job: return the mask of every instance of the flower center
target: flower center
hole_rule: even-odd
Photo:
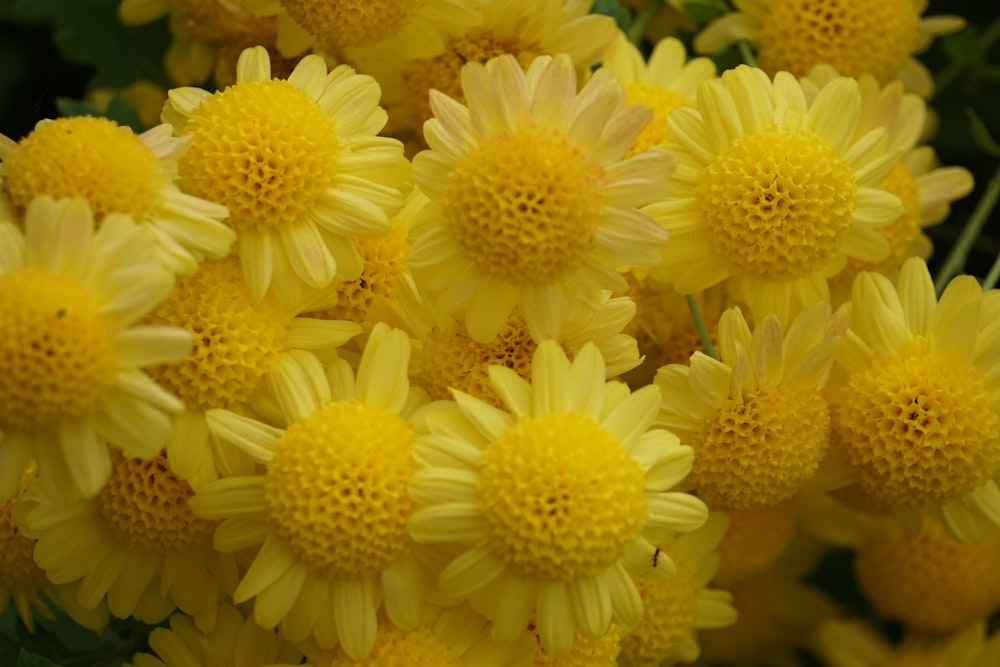
[[[582,576],[592,576],[615,563],[639,537],[646,519],[645,480],[641,466],[629,457],[622,445],[596,421],[574,414],[558,414],[522,419],[485,450],[480,487],[494,551],[523,578],[570,581]]]
[[[627,105],[642,104],[654,110],[654,118],[633,143],[626,156],[627,157],[643,152],[655,146],[673,141],[666,124],[666,120],[671,111],[679,107],[691,106],[692,102],[681,95],[677,93],[657,85],[639,82],[626,84],[626,101]]]
[[[330,667],[395,667],[403,665],[431,665],[443,667],[458,667],[464,663],[456,652],[443,642],[436,634],[426,627],[421,626],[409,631],[402,630],[391,624],[380,624],[378,628],[375,643],[368,657],[360,661],[346,658],[333,660]]]
[[[596,225],[600,215],[599,185],[604,171],[561,134],[539,127],[524,127],[512,132],[493,136],[464,158],[449,176],[445,186],[443,212],[445,220],[454,227],[459,247],[480,271],[493,278],[515,284],[554,283],[579,267],[582,259],[594,244]]]
[[[415,13],[422,8],[427,0],[282,0],[282,4],[292,18],[314,35],[339,47],[364,46],[374,44],[394,35],[411,20]]]
[[[0,504],[0,591],[14,592],[18,591],[33,592],[46,581],[45,573],[36,564],[33,555],[34,541],[24,536],[19,530],[14,520],[13,509],[17,499],[35,476],[34,465],[22,477],[22,483],[19,493],[9,500]]]
[[[698,189],[712,245],[733,270],[737,277],[776,281],[796,280],[824,268],[834,256],[840,244],[840,237],[851,226],[857,188],[850,166],[822,139],[805,131],[790,131],[772,127],[754,133],[741,136],[706,169]]]
[[[374,238],[360,237],[353,238],[354,244],[363,259],[363,271],[357,279],[341,282],[337,285],[330,285],[337,290],[338,303],[324,310],[311,313],[307,316],[333,320],[346,320],[360,323],[364,322],[369,309],[376,300],[391,297],[397,276],[409,271],[405,258],[410,246],[406,240],[407,229],[404,225],[394,224],[387,236]]]
[[[153,312],[152,321],[185,329],[193,333],[193,350],[183,362],[151,368],[151,374],[183,400],[189,410],[196,411],[228,407],[247,401],[256,390],[273,357],[286,346],[288,319],[269,298],[253,304],[245,287],[239,260],[232,257],[221,260],[203,262],[196,273],[178,277],[173,294]]]
[[[537,646],[532,667],[606,667],[610,665],[615,665],[620,652],[620,636],[616,626],[612,624],[609,630],[599,638],[595,640],[588,639],[576,632],[570,653],[562,657],[554,657],[547,653],[541,644],[540,639],[536,633]],[[536,627],[533,621],[528,627],[529,632],[535,631]]]
[[[677,569],[676,577],[665,579],[647,577],[634,579],[641,596],[645,610],[639,625],[622,639],[619,665],[672,664],[683,658],[678,654],[683,647],[684,642],[692,640],[697,616],[697,601],[700,588],[697,581],[697,569],[676,549],[669,545],[661,545],[661,557],[668,556],[674,563]]]
[[[211,96],[194,109],[184,132],[194,135],[188,149],[179,162],[179,172],[186,192],[227,206],[230,212],[228,222],[238,230],[259,227],[276,227],[302,219],[319,195],[331,186],[336,176],[335,166],[341,149],[334,122],[305,92],[284,80],[241,82]]]
[[[740,582],[772,565],[790,543],[795,532],[797,524],[796,512],[789,503],[780,504],[752,509],[728,511],[729,527],[719,545],[719,569],[713,581],[724,586]]]
[[[891,526],[873,533],[872,539],[857,552],[854,565],[859,585],[865,595],[883,615],[902,622],[916,630],[929,633],[947,633],[988,614],[1000,604],[1000,574],[996,567],[1000,553],[1000,541],[994,533],[977,545],[965,546],[955,541],[938,522],[929,519],[924,521],[920,536],[910,538],[898,526]]]
[[[354,401],[329,404],[304,420],[289,427],[268,467],[264,488],[272,520],[278,532],[307,565],[326,576],[359,575],[377,572],[389,566],[410,541],[405,524],[414,506],[408,493],[408,481],[416,466],[411,456],[415,433],[413,427],[398,415]]]
[[[1000,461],[1000,421],[995,400],[986,389],[974,369],[956,365],[932,354],[899,359],[880,360],[868,370],[853,376],[842,394],[835,427],[839,441],[858,473],[861,486],[878,500],[888,503],[915,506],[939,503],[971,492],[996,474]]]
[[[797,76],[805,76],[812,67],[821,63],[831,64],[843,76],[858,77],[866,73],[874,76],[881,84],[890,81],[899,73],[914,47],[918,33],[919,13],[913,0],[778,0],[769,3],[769,14],[764,22],[759,40],[758,62],[761,68],[771,73],[786,69]]]
[[[703,425],[699,433],[691,476],[698,493],[709,505],[721,508],[743,509],[774,505],[795,495],[803,483],[812,477],[826,451],[830,429],[830,410],[821,392],[801,387],[778,387],[744,395],[744,400],[727,399],[713,420]]]
[[[45,121],[20,142],[2,163],[3,185],[14,207],[23,211],[34,198],[45,195],[58,199],[76,197],[87,199],[97,221],[101,221],[108,213],[124,213],[139,221],[149,220],[161,200],[161,193],[166,184],[164,171],[155,154],[129,128],[120,126],[108,119],[86,116],[78,116]]]
[[[117,450],[112,450],[113,468],[109,480],[98,496],[97,500],[101,514],[119,537],[133,545],[159,551],[179,549],[194,545],[210,544],[215,523],[195,516],[188,507],[188,500],[195,494],[188,483],[172,471],[164,454],[150,460],[125,457]]]
[[[0,428],[27,430],[90,414],[105,391],[114,384],[116,377],[114,339],[111,331],[90,294],[80,284],[49,274],[31,271],[20,271],[0,276]]]
[[[523,378],[529,379],[531,372],[531,360],[537,346],[519,315],[508,319],[497,335],[487,343],[476,342],[463,330],[455,328],[435,329],[425,338],[419,360],[421,384],[433,399],[451,399],[449,388],[455,388],[498,407],[502,407],[502,402],[496,394],[489,379],[489,365],[500,365],[513,369]]]
[[[194,35],[200,40],[221,47],[230,45],[266,43],[273,40],[275,30],[273,18],[262,18],[255,15],[241,2],[232,2],[228,0],[172,0],[171,13]]]

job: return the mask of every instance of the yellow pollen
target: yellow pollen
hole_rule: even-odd
[[[537,634],[535,638],[538,642],[532,667],[613,667],[620,653],[620,636],[616,626],[612,624],[607,633],[595,640],[588,640],[576,632],[572,648],[568,654],[559,658],[552,657],[545,651]],[[533,621],[528,627],[529,632],[534,632],[536,628]]]
[[[893,222],[875,230],[888,240],[890,248],[888,256],[880,262],[864,262],[850,257],[845,267],[830,282],[848,290],[855,277],[862,271],[873,271],[885,274],[889,274],[898,269],[902,262],[911,255],[914,243],[920,234],[922,225],[922,208],[916,180],[904,164],[899,163],[879,187],[899,197],[903,205],[903,213]]]
[[[147,221],[160,203],[166,182],[164,171],[155,154],[129,128],[120,126],[108,119],[86,116],[77,116],[49,121],[42,124],[20,142],[3,162],[3,179],[2,184],[15,208],[23,211],[35,197],[47,195],[57,199],[76,197],[87,199],[96,219],[100,222],[108,213],[124,213],[139,221]]]
[[[337,47],[368,46],[392,36],[408,24],[427,0],[282,0],[282,4],[295,21],[322,40],[331,42]]]
[[[668,556],[674,563],[677,569],[677,575],[668,579],[638,578],[634,579],[641,596],[645,610],[638,626],[622,639],[619,665],[626,667],[651,664],[674,664],[680,658],[678,652],[685,640],[692,637],[697,616],[697,601],[700,588],[697,581],[697,571],[694,565],[675,548],[668,544],[661,546],[661,557]]]
[[[599,190],[604,171],[563,135],[542,127],[523,127],[514,132],[493,136],[463,159],[448,177],[443,198],[443,217],[453,226],[460,249],[479,271],[493,278],[513,284],[555,283],[579,267],[583,258],[594,245],[601,204]]]
[[[216,523],[193,516],[187,502],[194,493],[187,482],[172,471],[164,454],[150,460],[124,457],[118,450],[112,450],[113,469],[108,482],[97,497],[99,509],[107,524],[120,538],[134,546],[163,552],[195,545],[209,544]]]
[[[376,300],[391,297],[397,276],[409,271],[405,259],[409,246],[406,238],[407,230],[404,225],[395,224],[387,236],[374,238],[356,237],[353,241],[363,260],[363,271],[357,279],[342,282],[337,285],[338,303],[327,309],[310,313],[309,316],[332,320],[346,320],[360,323],[364,322],[369,309]]]
[[[466,664],[453,649],[449,648],[441,639],[428,628],[420,626],[410,631],[402,630],[391,624],[379,624],[374,645],[368,657],[360,661],[347,658],[334,658],[329,667],[400,667],[414,665],[424,665],[438,667],[459,667]]]
[[[913,0],[777,0],[768,3],[769,14],[764,21],[758,43],[758,62],[760,67],[770,73],[785,70],[799,77],[805,76],[811,68],[820,63],[832,65],[842,75],[856,78],[864,74],[872,74],[881,84],[890,81],[900,72],[913,50],[917,38],[919,15]]]
[[[827,402],[820,392],[803,387],[783,386],[744,394],[744,400],[727,399],[713,421],[705,423],[699,432],[691,476],[698,495],[714,508],[745,509],[774,505],[795,495],[803,483],[812,477],[827,450],[830,428],[830,412]]]
[[[178,277],[173,293],[152,313],[151,322],[179,327],[192,332],[194,343],[191,353],[182,362],[151,368],[151,374],[184,401],[189,410],[200,411],[216,408],[228,408],[248,400],[257,389],[273,357],[286,346],[289,317],[268,298],[253,304],[244,285],[239,259],[230,257],[222,260],[203,262],[196,273]]]
[[[626,156],[627,157],[643,152],[655,146],[671,142],[672,138],[667,127],[666,119],[670,112],[679,107],[691,106],[692,102],[683,96],[664,87],[646,83],[637,82],[626,84],[626,103],[629,105],[642,104],[654,110],[654,118],[633,143]]]
[[[91,414],[102,395],[116,380],[116,357],[112,332],[91,295],[82,285],[50,274],[30,270],[0,275],[0,429],[28,430]]]
[[[495,338],[486,343],[475,342],[464,330],[450,329],[435,329],[425,338],[418,362],[420,384],[433,399],[451,399],[450,388],[458,389],[497,407],[503,407],[489,379],[489,365],[502,365],[515,371],[526,380],[530,378],[532,357],[537,346],[519,315],[509,318]]]
[[[618,561],[641,534],[646,518],[645,479],[640,465],[629,457],[622,445],[597,422],[577,414],[556,414],[538,418],[523,418],[486,448],[480,486],[493,549],[514,571],[524,578],[568,581],[597,574]]]
[[[274,228],[303,219],[318,196],[332,185],[336,177],[336,165],[341,149],[334,122],[306,92],[283,80],[273,79],[238,83],[208,98],[192,111],[185,133],[193,135],[189,148],[178,164],[183,185],[190,194],[228,206],[230,214],[228,222],[238,230],[260,227]]]
[[[854,565],[859,585],[864,594],[884,616],[904,623],[915,630],[931,633],[951,632],[995,610],[1000,604],[1000,572],[996,567],[1000,554],[1000,538],[994,533],[975,546],[964,546],[955,541],[939,523],[929,519],[924,521],[921,534],[910,539],[896,523],[886,522],[883,528],[874,533],[871,541],[858,550]]]
[[[33,464],[22,477],[20,492],[13,498],[0,504],[0,596],[5,591],[10,592],[19,591],[32,592],[45,582],[46,578],[44,572],[34,561],[33,552],[35,542],[21,534],[14,520],[13,510],[16,500],[35,476],[35,470]]]
[[[460,102],[465,102],[460,80],[460,72],[466,62],[485,63],[489,60],[504,54],[515,54],[523,69],[527,69],[531,61],[541,52],[537,44],[522,44],[517,38],[500,38],[488,29],[475,29],[465,34],[449,39],[442,54],[433,58],[415,60],[403,71],[403,81],[406,93],[405,101],[410,113],[410,126],[420,131],[425,121],[433,116],[429,103],[429,90],[435,89]]]
[[[739,138],[704,170],[698,189],[711,244],[737,277],[774,281],[796,280],[821,270],[836,256],[842,235],[851,227],[857,188],[850,166],[822,139],[805,131],[792,131],[771,127]]]
[[[281,441],[267,471],[265,492],[273,525],[293,550],[309,567],[325,576],[363,575],[378,572],[391,564],[410,542],[406,526],[413,504],[408,493],[408,481],[416,465],[410,454],[416,436],[413,427],[398,415],[354,401],[329,404],[304,420],[290,426]]]
[[[720,585],[725,586],[745,580],[750,576],[766,569],[772,565],[790,543],[795,532],[797,521],[796,512],[789,503],[753,509],[728,511],[729,527],[719,546],[720,564],[714,581]]]
[[[852,376],[842,394],[835,427],[838,440],[858,473],[860,485],[878,501],[895,505],[920,506],[937,503],[962,496],[996,475],[1000,461],[1000,421],[995,400],[984,387],[975,370],[932,355],[876,361],[869,370]]]

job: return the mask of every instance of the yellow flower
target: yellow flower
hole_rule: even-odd
[[[744,509],[773,505],[793,497],[811,481],[826,453],[830,436],[830,408],[823,390],[833,362],[833,351],[847,324],[842,312],[831,315],[829,303],[821,302],[808,307],[784,329],[776,316],[768,316],[751,332],[739,309],[726,310],[719,322],[720,361],[696,351],[688,365],[670,365],[660,370],[654,382],[663,392],[664,401],[659,421],[696,450],[690,484],[713,508]]]
[[[933,82],[927,69],[911,56],[926,48],[935,36],[954,32],[964,27],[966,21],[956,16],[938,16],[922,18],[928,0],[855,0],[834,5],[813,3],[809,0],[734,0],[738,11],[726,15],[712,23],[695,38],[695,48],[701,53],[715,52],[740,39],[745,39],[758,48],[758,65],[772,75],[783,70],[802,77],[814,66],[824,63],[831,65],[844,75],[857,78],[870,73],[881,85],[898,78],[912,91],[927,98],[933,90]]]
[[[170,292],[174,277],[159,261],[151,234],[123,214],[108,214],[97,231],[88,203],[78,199],[57,201],[41,196],[27,206],[24,234],[12,223],[0,222],[0,500],[14,496],[29,461],[37,458],[39,479],[46,491],[58,497],[95,496],[112,472],[108,441],[128,455],[147,459],[157,454],[171,434],[171,413],[180,410],[181,403],[147,376],[139,367],[176,361],[189,353],[191,334],[177,328],[134,325]]]
[[[410,416],[426,397],[410,388],[406,373],[410,350],[407,336],[380,323],[372,330],[356,375],[345,361],[337,360],[325,369],[314,354],[299,350],[286,351],[273,360],[268,378],[274,425],[224,410],[208,411],[208,424],[215,436],[240,448],[265,467],[262,473],[220,479],[204,485],[190,501],[196,516],[222,521],[215,535],[215,547],[226,552],[257,546],[253,562],[233,595],[238,604],[254,598],[254,620],[266,629],[281,624],[285,636],[296,643],[310,637],[324,650],[339,645],[355,660],[364,660],[376,642],[377,610],[383,603],[391,622],[405,630],[417,626],[426,581],[405,526],[414,506],[406,486],[416,466],[413,453],[416,430]]]
[[[895,647],[866,623],[855,619],[832,619],[826,621],[819,627],[811,644],[814,653],[821,657],[829,667],[988,667],[1000,661],[1000,634],[988,635],[986,622],[978,620],[949,635],[908,635]]]
[[[602,289],[623,289],[626,283],[616,270],[623,265],[648,266],[659,261],[658,244],[666,238],[663,230],[634,208],[649,202],[665,189],[670,158],[661,152],[649,152],[623,161],[625,151],[649,120],[649,109],[623,106],[623,89],[608,73],[597,72],[578,94],[573,64],[568,56],[538,57],[525,73],[513,56],[506,55],[487,64],[469,63],[463,70],[463,88],[469,103],[467,107],[437,92],[431,92],[436,116],[424,126],[430,149],[414,158],[416,184],[430,199],[411,231],[410,265],[419,287],[440,293],[445,313],[467,306],[465,324],[474,341],[487,341],[496,335],[517,306],[535,339],[554,338],[573,305]]]
[[[994,480],[1000,471],[1000,361],[997,356],[1000,345],[1000,290],[984,295],[976,279],[966,275],[953,280],[938,300],[925,263],[916,258],[905,261],[895,284],[880,274],[862,273],[855,281],[852,296],[851,327],[836,355],[844,377],[837,390],[834,424],[835,441],[857,474],[859,484],[872,499],[897,511],[911,525],[918,526],[923,511],[938,517],[962,543],[976,542],[988,525],[1000,525],[1000,490]]]
[[[378,104],[378,83],[342,65],[329,72],[320,56],[306,56],[287,79],[272,79],[268,54],[261,46],[244,51],[237,66],[238,83],[214,94],[197,88],[172,89],[163,116],[179,134],[190,137],[190,145],[178,164],[181,188],[227,207],[231,213],[227,223],[237,231],[239,255],[252,299],[259,300],[272,285],[281,301],[295,305],[302,297],[302,286],[325,288],[338,276],[349,280],[362,272],[362,261],[350,237],[386,235],[390,216],[404,201],[399,189],[410,172],[399,141],[377,136],[387,117]]]
[[[858,140],[854,138],[861,106],[857,82],[843,77],[825,87],[812,104],[808,104],[800,83],[787,73],[779,73],[772,82],[761,70],[740,66],[700,85],[697,108],[677,108],[667,119],[674,142],[665,147],[679,162],[671,182],[675,189],[668,198],[643,209],[669,231],[672,237],[663,247],[663,271],[681,293],[692,294],[734,276],[740,280],[743,294],[756,318],[776,313],[785,321],[804,304],[828,298],[827,277],[838,272],[850,257],[878,262],[889,253],[888,241],[874,230],[897,218],[903,209],[898,197],[876,187],[898,162],[899,154],[889,150],[884,128],[871,131]]]
[[[8,142],[0,134],[0,212],[6,207],[10,212],[0,216],[21,220],[27,206],[38,196],[87,199],[98,225],[110,214],[124,214],[150,229],[156,241],[158,254],[172,271],[191,272],[202,259],[222,257],[230,251],[236,235],[221,221],[228,215],[225,207],[180,191],[175,184],[178,158],[187,149],[188,140],[172,138],[170,125],[160,125],[140,135],[105,118],[77,116],[39,122],[33,131],[18,143]]]
[[[642,602],[628,570],[648,569],[656,556],[654,544],[674,530],[689,531],[703,524],[708,513],[703,503],[691,495],[669,491],[690,469],[692,452],[667,431],[648,429],[661,402],[656,388],[648,387],[632,394],[620,383],[605,383],[603,363],[595,345],[588,344],[571,363],[556,342],[541,341],[533,359],[531,384],[510,369],[494,365],[490,376],[506,412],[456,390],[454,402],[441,402],[424,417],[430,434],[417,439],[415,454],[422,467],[410,479],[411,496],[421,506],[409,520],[410,533],[418,542],[450,545],[462,552],[443,569],[438,584],[445,594],[493,606],[494,638],[504,643],[521,635],[533,616],[541,645],[553,659],[569,654],[577,631],[591,641],[606,635],[613,621],[620,628],[633,628],[642,615]],[[659,557],[657,566],[669,572],[674,568],[668,557]]]

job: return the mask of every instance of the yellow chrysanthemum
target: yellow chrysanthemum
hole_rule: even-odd
[[[656,568],[644,576],[635,578],[645,609],[642,621],[621,640],[621,652],[617,664],[623,667],[634,667],[694,662],[700,654],[696,631],[727,626],[736,621],[736,612],[731,603],[733,597],[726,591],[708,588],[719,562],[718,548],[729,523],[722,514],[713,514],[702,528],[684,535],[674,536],[660,543],[654,558],[669,557],[677,570],[673,576],[663,576]]]
[[[26,207],[24,233],[10,222],[0,222],[0,499],[12,498],[31,459],[37,459],[39,479],[49,493],[61,497],[96,496],[111,472],[109,441],[129,456],[154,457],[172,433],[170,413],[182,408],[179,401],[149,378],[139,367],[175,361],[189,353],[191,334],[177,328],[134,325],[172,289],[173,277],[156,255],[155,242],[147,230],[122,214],[108,214],[97,231],[89,205],[81,199],[55,201],[41,196]]]
[[[589,343],[570,362],[555,340],[541,341],[533,358],[531,384],[507,367],[491,367],[492,383],[507,412],[456,390],[454,402],[442,402],[424,418],[430,434],[417,439],[415,454],[422,467],[411,477],[410,492],[420,507],[409,520],[410,533],[419,542],[448,544],[463,552],[443,569],[438,586],[447,596],[471,597],[474,605],[490,600],[495,608],[493,637],[504,643],[522,634],[533,616],[539,641],[548,654],[557,659],[570,653],[576,631],[590,641],[606,635],[612,622],[623,628],[633,627],[642,615],[642,602],[627,568],[647,568],[656,554],[654,544],[674,530],[689,531],[703,524],[708,512],[702,502],[688,494],[669,491],[691,468],[691,451],[665,430],[648,430],[661,401],[653,386],[630,394],[624,384],[605,382],[604,364],[595,345]],[[673,569],[668,558],[660,558],[660,568]]]
[[[853,619],[832,619],[824,622],[817,630],[810,647],[829,667],[988,667],[1000,662],[1000,634],[988,635],[986,621],[978,620],[949,635],[907,635],[895,647],[866,623]]]
[[[33,484],[21,499],[17,517],[24,534],[36,540],[33,557],[51,581],[59,583],[81,582],[77,601],[82,608],[91,609],[105,603],[112,614],[120,618],[133,617],[151,625],[165,620],[176,608],[193,616],[198,626],[209,631],[216,623],[218,604],[234,591],[238,577],[236,559],[230,554],[220,554],[211,547],[214,523],[195,517],[187,504],[193,492],[189,484],[172,470],[166,455],[147,460],[128,458],[115,451],[109,479],[96,497],[62,502],[45,493],[41,487]]]
[[[538,57],[525,73],[513,56],[502,56],[485,65],[469,62],[462,74],[467,107],[440,93],[431,92],[436,116],[424,126],[430,149],[414,158],[416,184],[429,198],[411,232],[412,247],[408,260],[418,286],[439,293],[445,313],[466,306],[465,325],[474,341],[492,340],[516,306],[535,339],[554,338],[576,302],[590,298],[597,289],[623,289],[626,283],[616,270],[623,265],[648,266],[659,260],[658,244],[667,237],[661,228],[635,209],[664,191],[671,159],[659,150],[623,160],[624,152],[649,120],[649,109],[623,106],[624,90],[609,74],[597,72],[577,94],[573,64],[568,56]]]
[[[158,254],[172,271],[190,272],[206,257],[222,257],[228,253],[235,239],[234,233],[221,221],[228,215],[225,207],[180,191],[175,184],[178,158],[186,149],[188,140],[172,138],[170,125],[160,125],[140,135],[108,119],[88,115],[40,121],[33,131],[16,144],[0,140],[0,211],[9,206],[17,220],[21,220],[28,205],[38,197],[87,199],[98,225],[110,214],[124,214],[149,228],[156,239]]]
[[[620,653],[620,635],[616,626],[613,623],[607,633],[597,639],[589,640],[577,633],[574,639],[572,648],[567,655],[560,657],[552,657],[543,647],[535,634],[536,645],[534,658],[530,667],[612,667],[619,664],[617,660]],[[528,632],[533,633],[537,632],[533,621],[528,627]]]
[[[859,485],[878,503],[886,504],[916,524],[923,510],[936,514],[961,542],[976,542],[987,525],[1000,525],[1000,491],[994,478],[1000,473],[1000,361],[996,355],[1000,347],[1000,290],[984,295],[977,281],[968,275],[954,279],[938,300],[925,263],[916,258],[905,261],[895,285],[880,274],[863,273],[856,279],[852,295],[851,328],[836,355],[845,377],[838,388],[834,418],[835,441],[857,473]]]
[[[830,408],[823,392],[833,361],[834,348],[847,325],[843,312],[831,315],[829,303],[812,304],[784,329],[776,316],[768,316],[751,332],[739,309],[726,310],[719,322],[719,361],[697,351],[691,358],[690,366],[670,365],[660,370],[654,382],[663,392],[664,403],[659,421],[694,448],[696,455],[689,483],[709,505],[722,509],[743,509],[773,505],[793,497],[812,479],[825,455],[830,438]]]
[[[414,507],[406,486],[416,466],[413,453],[416,430],[409,417],[426,397],[410,388],[407,378],[409,338],[381,323],[374,328],[362,355],[357,377],[345,361],[336,359],[327,369],[309,352],[292,350],[277,356],[267,378],[277,426],[220,409],[207,412],[209,426],[215,436],[240,448],[265,467],[261,474],[224,478],[204,485],[190,502],[197,516],[223,520],[215,535],[215,547],[226,552],[259,545],[252,564],[234,593],[238,604],[254,598],[254,619],[266,629],[280,624],[287,638],[297,642],[311,636],[322,649],[339,645],[355,660],[365,659],[376,641],[376,611],[382,604],[394,625],[411,630],[418,621],[424,586],[423,575],[405,525]]]
[[[194,274],[179,278],[171,295],[150,314],[148,323],[178,327],[191,332],[195,342],[188,356],[178,363],[152,367],[149,372],[161,385],[170,390],[184,402],[184,411],[176,416],[174,434],[166,446],[171,467],[196,488],[220,476],[251,474],[255,464],[230,445],[212,436],[205,420],[206,410],[225,409],[245,412],[264,387],[264,379],[276,357],[285,350],[298,349],[322,353],[329,352],[362,331],[357,323],[294,317],[294,312],[280,306],[271,294],[254,303],[249,297],[238,258],[229,258],[203,263]]]
[[[729,527],[719,545],[719,567],[714,580],[717,585],[726,586],[738,583],[771,567],[791,543],[797,527],[797,514],[793,503],[786,502],[775,505],[750,509],[728,511]]]
[[[701,53],[713,53],[742,38],[756,46],[758,65],[771,74],[786,70],[797,76],[804,76],[814,66],[824,63],[831,65],[844,75],[857,78],[868,73],[884,84],[895,79],[903,81],[909,90],[927,98],[933,90],[933,82],[927,70],[912,55],[926,48],[935,36],[958,31],[966,22],[958,16],[922,17],[928,0],[855,0],[851,2],[819,3],[808,0],[733,0],[738,10],[715,21],[696,37],[694,47]]]
[[[302,286],[325,288],[338,276],[350,280],[361,273],[362,261],[350,237],[383,235],[389,231],[389,217],[403,202],[400,189],[410,172],[399,141],[377,135],[386,122],[385,112],[378,106],[379,87],[370,77],[358,75],[350,68],[342,65],[329,72],[320,56],[304,57],[287,79],[272,79],[268,54],[261,46],[244,51],[238,64],[238,83],[214,94],[198,88],[172,89],[163,116],[179,134],[191,137],[188,149],[178,163],[181,188],[204,198],[224,204],[231,211],[227,223],[237,231],[239,252],[251,297],[258,301],[272,285],[281,301],[295,306],[302,297]]]
[[[152,653],[137,653],[125,665],[129,667],[289,667],[302,664],[301,652],[277,635],[274,630],[261,628],[229,603],[221,603],[218,608],[216,625],[210,632],[199,629],[190,617],[180,613],[170,616],[168,627],[159,627],[151,631],[148,642]]]
[[[671,141],[671,137],[666,122],[669,113],[678,107],[694,106],[698,85],[716,75],[716,66],[709,58],[695,58],[689,61],[683,43],[672,37],[662,39],[654,47],[647,60],[635,45],[630,42],[622,33],[603,53],[602,68],[608,70],[626,87],[626,104],[642,104],[654,110],[654,118],[630,147],[629,154],[636,154]]]
[[[671,181],[675,191],[666,199],[643,209],[671,233],[670,241],[663,246],[663,271],[683,294],[695,293],[732,276],[740,279],[743,294],[756,318],[776,313],[786,320],[803,304],[828,298],[827,277],[838,272],[850,257],[878,262],[889,253],[888,241],[874,230],[897,218],[903,209],[898,197],[877,187],[898,162],[899,154],[889,150],[885,129],[874,130],[854,140],[861,106],[857,82],[843,77],[825,87],[810,105],[800,84],[789,73],[779,73],[772,82],[761,70],[740,66],[724,73],[720,80],[705,81],[699,89],[697,108],[679,108],[668,117],[668,126],[675,141],[664,148],[680,162]]]

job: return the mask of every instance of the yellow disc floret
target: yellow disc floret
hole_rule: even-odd
[[[411,20],[415,13],[421,9],[427,0],[282,0],[282,4],[295,20],[313,34],[339,47],[362,46],[373,44],[395,34]]]
[[[179,162],[179,172],[186,192],[227,206],[230,212],[228,222],[236,228],[276,227],[303,219],[319,195],[332,185],[336,176],[335,166],[341,147],[333,120],[308,94],[285,80],[244,81],[208,98],[192,111],[184,133],[193,135],[189,148]]]
[[[36,197],[47,195],[56,199],[77,197],[87,199],[97,221],[114,212],[126,214],[139,221],[147,220],[159,204],[166,179],[163,168],[155,154],[129,128],[120,126],[108,119],[86,116],[79,116],[43,122],[18,144],[3,162],[3,188],[16,208],[23,210]]]
[[[795,280],[823,269],[837,253],[841,235],[851,227],[857,188],[850,165],[825,141],[805,131],[788,131],[773,127],[740,137],[704,170],[698,190],[703,203],[703,212],[711,244],[738,277],[774,281]]]
[[[769,3],[770,14],[765,21],[758,42],[758,62],[760,67],[771,73],[784,70],[803,77],[811,68],[820,63],[830,64],[844,76],[858,77],[864,74],[871,74],[882,84],[896,77],[911,54],[917,37],[919,14],[914,0],[842,0],[828,1],[806,0],[776,0]]]
[[[4,591],[9,593],[19,591],[33,593],[45,580],[44,572],[36,563],[33,556],[35,542],[22,534],[16,525],[13,514],[14,505],[20,493],[0,505],[0,596],[4,595]],[[21,493],[35,476],[34,465],[22,476]]]
[[[460,249],[484,274],[513,284],[555,282],[572,272],[593,245],[597,222],[600,218],[600,184],[604,170],[560,134],[544,128],[531,126],[493,136],[463,158],[448,177],[443,198],[444,218],[453,226]]]
[[[670,142],[672,139],[666,123],[667,116],[676,108],[684,106],[689,106],[693,103],[680,94],[660,86],[639,82],[626,84],[626,104],[642,104],[654,110],[654,118],[629,148],[628,156],[643,152],[653,147]]]
[[[858,473],[860,484],[876,499],[887,503],[917,506],[937,503],[967,494],[996,475],[1000,462],[1000,425],[995,402],[974,370],[932,355],[880,360],[866,371],[853,375],[842,394],[835,427],[839,442]]]
[[[612,624],[608,632],[597,639],[592,640],[584,637],[577,632],[574,638],[572,648],[568,654],[562,657],[553,657],[542,647],[540,638],[536,635],[538,643],[532,667],[614,667],[620,652],[620,636],[616,626]],[[529,632],[533,632],[536,627],[532,621],[528,628]]]
[[[481,473],[480,490],[493,549],[513,571],[526,578],[570,581],[579,577],[595,575],[619,560],[641,534],[646,518],[644,470],[627,453],[620,443],[597,422],[577,414],[555,414],[537,418],[523,418],[484,451],[484,466]]]
[[[792,497],[816,470],[826,451],[830,430],[830,412],[827,402],[820,392],[801,387],[782,386],[777,388],[744,393],[742,400],[726,399],[715,418],[703,425],[698,435],[691,477],[698,494],[709,504],[721,508],[742,509],[772,505]]]
[[[795,532],[797,520],[795,509],[788,502],[776,505],[744,510],[732,510],[728,512],[729,526],[719,546],[720,563],[714,582],[724,586],[739,582],[771,566],[790,543]]]
[[[858,552],[854,563],[859,585],[864,594],[882,614],[917,630],[932,633],[951,632],[995,610],[1000,604],[1000,572],[996,567],[1000,554],[1000,538],[994,533],[978,544],[970,546],[958,544],[937,521],[926,520],[918,537],[908,537],[899,525],[886,522]]]
[[[0,429],[32,429],[67,419],[83,417],[92,413],[100,397],[116,380],[116,355],[111,327],[101,314],[90,293],[81,284],[46,273],[22,271],[0,276]]]
[[[164,454],[150,460],[124,457],[117,449],[112,451],[113,468],[109,480],[98,496],[97,500],[100,512],[112,530],[131,545],[161,552],[190,546],[210,543],[215,523],[194,516],[188,505],[188,501],[194,493],[189,484],[172,471]]]
[[[410,424],[396,414],[355,401],[330,403],[305,419],[290,426],[281,441],[267,471],[265,493],[273,525],[297,555],[314,570],[325,575],[360,575],[377,572],[391,564],[409,543],[406,524],[413,507],[408,491],[408,481],[416,466],[411,455],[415,432]]]
[[[345,658],[336,658],[329,663],[330,667],[399,667],[413,665],[432,665],[436,667],[458,667],[466,663],[460,659],[458,652],[450,647],[428,628],[420,626],[410,631],[402,630],[391,624],[379,624],[374,646],[367,658],[360,660]]]
[[[195,411],[229,407],[247,400],[255,392],[273,357],[284,348],[287,341],[287,326],[291,319],[268,298],[252,304],[245,286],[238,258],[231,257],[223,260],[204,262],[193,275],[179,276],[172,295],[153,312],[152,321],[182,328],[192,332],[194,345],[187,359],[179,363],[154,368],[152,374],[184,401],[188,409]]]

